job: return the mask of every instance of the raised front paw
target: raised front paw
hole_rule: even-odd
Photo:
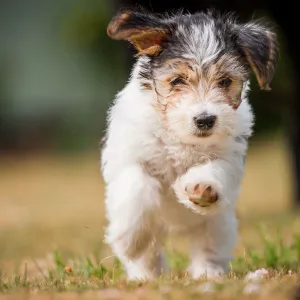
[[[217,202],[219,198],[219,196],[215,189],[211,186],[212,185],[199,183],[195,185],[193,184],[187,184],[185,187],[185,191],[188,195],[188,199],[193,203],[202,207],[207,207]]]
[[[210,165],[204,165],[191,168],[183,175],[177,178],[173,185],[174,190],[178,201],[183,204],[188,208],[199,214],[204,215],[212,215],[217,213],[224,207],[227,202],[226,199],[224,201],[224,195],[223,191],[222,184],[219,179],[214,173]]]

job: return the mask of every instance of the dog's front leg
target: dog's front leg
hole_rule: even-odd
[[[179,201],[197,213],[206,216],[204,224],[190,231],[191,241],[191,264],[190,271],[193,277],[197,278],[203,275],[213,277],[223,273],[225,271],[232,254],[232,251],[235,245],[237,228],[234,209],[239,190],[244,168],[244,161],[242,156],[235,155],[223,160],[219,159],[211,161],[203,165],[195,166],[188,170],[186,174],[177,179],[173,186],[176,194]]]
[[[160,184],[157,180],[146,173],[140,165],[133,165],[126,168],[113,180],[107,184],[107,193],[106,197],[107,215],[109,221],[109,225],[107,229],[106,240],[112,247],[114,252],[125,266],[129,279],[151,279],[160,274],[162,266],[162,259],[160,251],[160,240],[162,237],[162,231],[155,217],[155,212],[160,200]]]

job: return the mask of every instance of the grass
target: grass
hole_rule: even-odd
[[[95,153],[78,156],[58,156],[0,157],[0,299],[35,299],[40,300],[55,299],[104,299],[129,300],[166,299],[170,300],[195,299],[265,299],[297,299],[295,293],[300,277],[300,213],[287,213],[291,196],[291,185],[288,156],[285,148],[280,140],[256,145],[251,149],[248,157],[246,173],[238,209],[240,237],[230,271],[223,279],[215,282],[195,281],[191,280],[185,271],[188,261],[187,251],[188,247],[187,242],[184,238],[172,237],[166,242],[166,252],[172,271],[153,282],[127,282],[120,264],[102,241],[104,224],[103,186],[99,172],[99,155]],[[256,283],[249,283],[244,280],[246,273],[265,267],[269,272],[269,276]],[[257,293],[247,294],[248,289],[256,289]]]
[[[4,295],[13,299],[22,295],[22,299],[30,299],[32,292],[42,297],[46,295],[50,297],[59,293],[62,299],[72,299],[73,295],[80,295],[89,299],[139,299],[160,299],[163,295],[167,299],[199,299],[200,295],[208,299],[247,299],[256,296],[252,299],[268,299],[259,297],[269,297],[273,299],[290,299],[295,292],[300,276],[300,233],[291,233],[287,238],[279,229],[268,230],[264,228],[274,222],[273,217],[264,221],[251,220],[242,226],[243,230],[248,230],[250,225],[257,236],[259,242],[251,246],[245,246],[243,256],[237,256],[232,263],[230,272],[222,279],[211,283],[208,291],[205,279],[197,281],[191,280],[185,272],[188,260],[184,253],[168,250],[168,259],[173,271],[152,282],[145,282],[127,283],[121,265],[113,255],[100,260],[98,252],[80,257],[76,252],[54,250],[47,259],[47,264],[40,260],[25,261],[22,266],[9,273],[2,270],[0,274],[0,300]],[[246,273],[265,267],[269,271],[269,275],[257,284],[260,290],[259,294],[245,295],[246,287],[250,284],[244,280]],[[291,228],[300,221],[299,216],[288,214],[289,223],[283,218],[278,218],[275,223],[282,228],[282,223]],[[29,276],[33,268],[37,272]],[[260,224],[258,229],[255,224]],[[209,292],[211,288],[215,292]]]

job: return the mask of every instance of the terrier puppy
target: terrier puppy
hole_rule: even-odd
[[[249,87],[249,72],[254,71],[261,89],[267,90],[274,73],[278,57],[278,47],[276,34],[256,21],[240,25],[231,15],[221,15],[215,12],[191,14],[159,15],[137,11],[123,11],[113,19],[106,30],[112,39],[128,40],[136,48],[138,58],[127,85],[117,96],[108,116],[108,131],[102,155],[102,169],[106,187],[106,207],[109,224],[107,229],[106,240],[125,267],[129,279],[152,279],[161,274],[165,264],[162,250],[163,240],[167,232],[173,230],[189,237],[191,262],[189,272],[193,278],[219,276],[226,271],[236,242],[237,224],[235,213],[235,203],[240,190],[248,139],[252,134],[253,114],[247,99]]]

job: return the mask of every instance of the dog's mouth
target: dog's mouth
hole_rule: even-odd
[[[214,133],[211,131],[199,131],[195,133],[196,136],[200,138],[208,137],[212,135]]]

